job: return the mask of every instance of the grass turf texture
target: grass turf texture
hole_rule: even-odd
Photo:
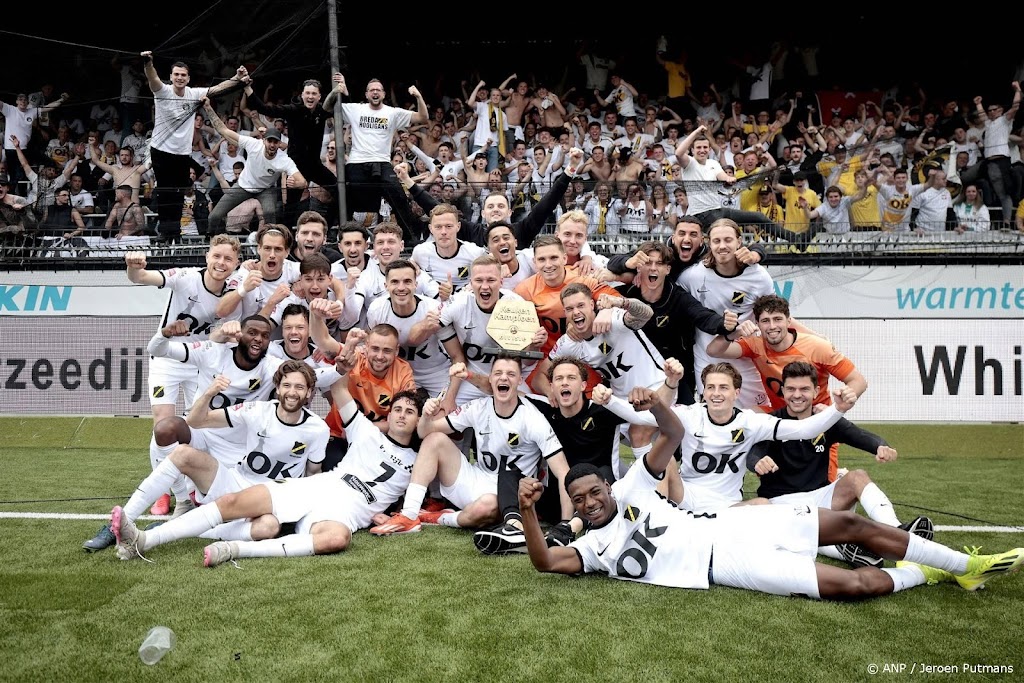
[[[430,527],[415,535],[379,539],[359,532],[349,551],[334,557],[241,561],[241,572],[228,565],[209,571],[201,567],[203,539],[166,545],[148,554],[157,564],[118,562],[112,550],[89,556],[80,549],[101,522],[73,520],[0,519],[0,652],[4,652],[0,681],[92,680],[551,680],[724,681],[755,677],[771,680],[867,680],[869,664],[911,663],[1012,665],[1017,677],[1024,669],[1019,639],[1024,626],[1024,576],[1006,578],[973,595],[954,585],[925,587],[861,604],[829,604],[716,587],[706,592],[675,590],[592,577],[572,578],[536,574],[526,557],[484,558],[475,552],[468,532]],[[899,462],[881,466],[865,454],[847,448],[839,456],[842,467],[865,468],[894,501],[901,520],[912,519],[923,506],[1008,525],[1024,522],[1019,495],[1024,486],[1024,426],[864,425],[884,435],[900,453]],[[104,513],[125,499],[148,470],[148,421],[140,419],[0,419],[1,501],[86,498],[102,500],[0,505],[0,511]],[[164,623],[177,633],[177,647],[155,667],[145,667],[135,654],[148,628]],[[936,539],[952,547],[976,543],[993,552],[1024,544],[1024,534],[939,532]],[[949,514],[929,513],[937,524],[976,524]]]

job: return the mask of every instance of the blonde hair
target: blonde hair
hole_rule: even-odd
[[[736,222],[728,218],[719,218],[710,225],[707,230],[706,237],[710,238],[711,233],[715,228],[724,226],[732,228],[735,232],[738,239],[742,239],[742,230]],[[709,249],[702,262],[705,266],[711,268],[714,264],[714,253]]]
[[[576,210],[568,211],[562,214],[557,221],[556,228],[556,233],[565,222],[571,221],[580,223],[585,226],[589,226],[589,217],[583,210]]]
[[[212,236],[210,243],[210,249],[225,244],[231,246],[237,257],[240,254],[241,248],[239,240],[236,237],[222,233]]]

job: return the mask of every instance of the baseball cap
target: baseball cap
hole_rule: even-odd
[[[5,185],[9,186],[11,184],[7,175],[0,175],[0,185]]]
[[[797,171],[793,176],[794,180],[807,180],[808,174],[804,171]]]
[[[845,153],[847,150],[846,146],[843,144],[839,144],[834,148],[834,153]]]
[[[773,192],[772,188],[771,188],[766,185],[761,187],[758,193],[761,195],[767,195],[772,193]]]
[[[275,128],[269,128],[264,135],[264,139],[272,139],[281,140],[281,135],[279,131]]]

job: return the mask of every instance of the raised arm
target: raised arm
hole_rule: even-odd
[[[226,139],[236,144],[239,143],[240,137],[238,133],[229,129],[223,121],[219,118],[208,97],[202,98],[202,104],[206,112],[210,119],[212,125],[219,134]]]
[[[127,268],[127,276],[130,282],[137,284],[141,284],[155,286],[163,286],[165,279],[162,273],[158,271],[151,271],[146,269],[147,262],[145,252],[137,251],[126,254],[125,260]]]
[[[210,406],[212,399],[230,386],[230,378],[222,374],[216,376],[213,381],[200,396],[195,399],[186,420],[189,426],[195,428],[222,428],[231,426],[227,414],[228,407],[211,411]]]

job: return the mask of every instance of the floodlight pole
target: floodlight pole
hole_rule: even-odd
[[[347,206],[345,190],[345,151],[343,127],[342,96],[340,92],[335,100],[333,116],[334,120],[333,132],[336,148],[337,187],[338,191],[338,216],[339,224],[347,220]],[[340,71],[337,19],[337,13],[336,0],[327,0],[331,68],[332,76]]]

